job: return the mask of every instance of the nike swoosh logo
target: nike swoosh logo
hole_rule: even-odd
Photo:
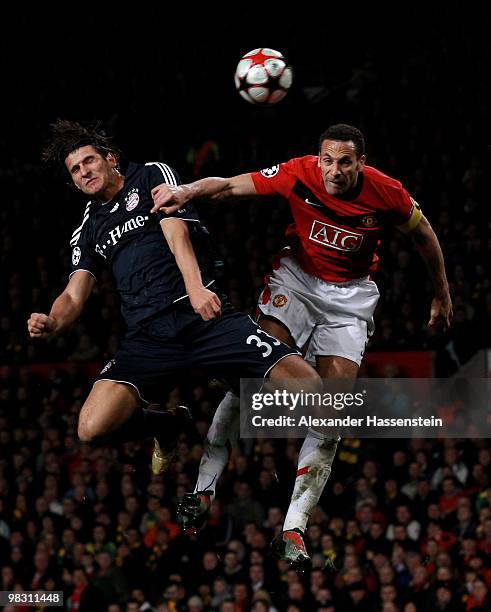
[[[304,201],[308,204],[308,205],[320,208],[322,208],[324,207],[320,204],[312,202],[307,198],[306,197]]]

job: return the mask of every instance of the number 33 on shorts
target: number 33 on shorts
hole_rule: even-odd
[[[257,327],[257,333],[267,337],[263,340],[257,335],[253,334],[248,336],[246,340],[246,344],[255,344],[262,352],[262,357],[267,358],[272,352],[272,348],[271,343],[275,346],[280,346],[281,342],[263,330]]]

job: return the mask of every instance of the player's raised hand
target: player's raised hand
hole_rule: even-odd
[[[163,183],[151,189],[151,193],[154,204],[151,210],[152,214],[159,211],[169,214],[174,212],[183,206],[187,202],[186,191],[183,186],[176,186]]]
[[[42,313],[32,313],[27,322],[28,331],[31,338],[47,338],[51,336],[55,333],[55,322],[54,318]]]
[[[201,287],[189,293],[190,302],[194,310],[194,312],[200,315],[204,321],[208,321],[221,315],[221,302],[217,295],[204,287]]]
[[[442,327],[444,331],[450,327],[450,326],[453,313],[452,302],[449,294],[442,297],[434,297],[431,304],[430,320],[427,327],[434,328]]]

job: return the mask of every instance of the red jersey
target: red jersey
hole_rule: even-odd
[[[358,175],[358,184],[347,199],[331,196],[326,192],[317,156],[304,156],[251,174],[258,195],[278,194],[286,198],[290,205],[294,221],[286,230],[286,235],[302,268],[308,273],[330,282],[343,282],[366,276],[376,270],[378,260],[377,251],[380,241],[382,229],[388,225],[396,226],[403,231],[409,231],[416,226],[422,216],[419,206],[402,186],[400,182],[387,176],[373,167],[365,166],[363,172]]]

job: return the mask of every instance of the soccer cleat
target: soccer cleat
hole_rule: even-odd
[[[177,512],[177,517],[183,532],[189,535],[195,535],[198,531],[204,527],[209,511],[211,505],[210,492],[202,491],[192,493],[185,493],[178,505]]]
[[[154,438],[154,447],[151,464],[152,474],[159,475],[165,472],[174,460],[177,454],[177,450],[178,434],[175,434],[170,440],[164,435]],[[190,410],[185,406],[177,406],[175,410],[175,417],[178,421],[178,431],[182,430],[192,419]]]
[[[165,472],[169,467],[176,457],[177,451],[176,445],[170,446],[171,445],[161,446],[157,438],[154,438],[154,449],[152,455],[151,465],[152,473],[155,475],[159,475]]]
[[[276,558],[284,561],[299,573],[305,572],[311,565],[311,559],[306,549],[303,533],[298,529],[284,531],[279,535],[274,538],[271,544],[272,555]]]

